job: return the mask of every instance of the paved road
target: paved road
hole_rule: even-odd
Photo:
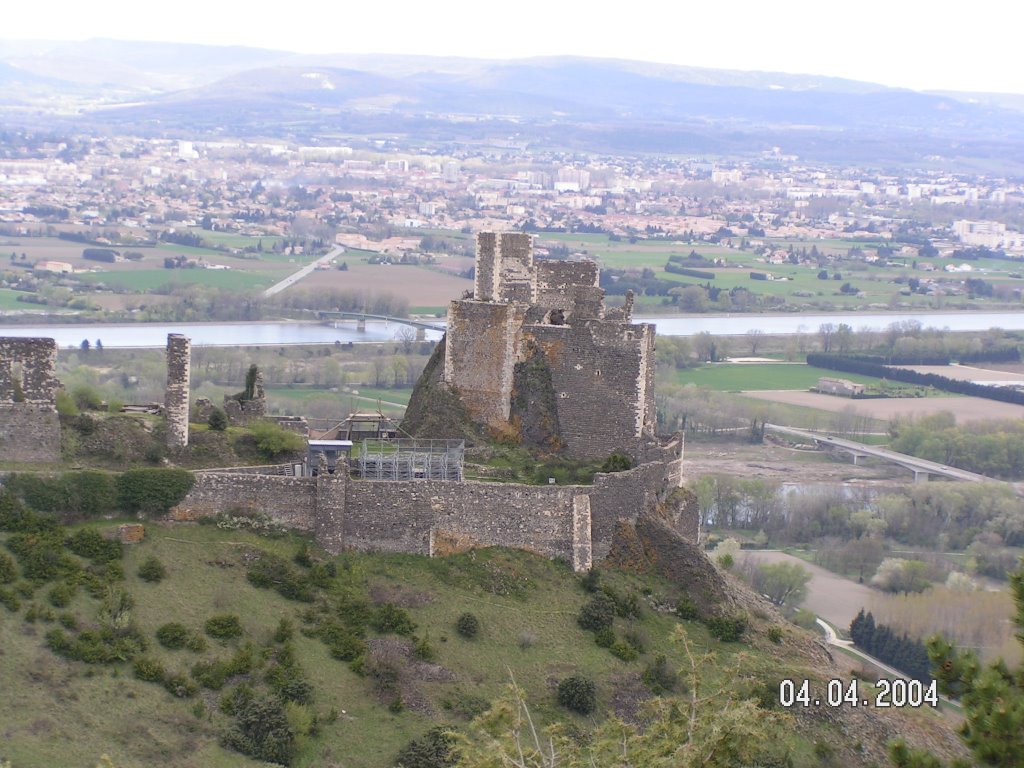
[[[335,258],[345,252],[343,246],[337,246],[329,252],[329,253],[297,271],[288,277],[264,291],[264,297],[270,297],[284,290],[312,273],[321,264],[328,265]]]

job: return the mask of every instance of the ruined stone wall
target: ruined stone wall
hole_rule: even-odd
[[[495,429],[506,429],[510,410],[514,368],[518,355],[518,343],[526,309],[524,305],[487,303],[472,301],[457,301],[450,303],[445,351],[444,380],[459,394],[471,418]]]
[[[586,504],[573,499],[588,489],[577,486],[534,486],[478,482],[454,483],[433,481],[383,482],[353,481],[348,484],[344,516],[344,545],[360,550],[431,553],[431,540],[450,537],[481,546],[505,546],[525,549],[550,557],[564,557],[570,563],[574,558],[574,542],[589,525]],[[581,550],[576,559],[586,558]]]
[[[497,300],[505,302],[515,302],[525,304],[532,304],[536,301],[538,282],[537,271],[534,267],[532,234],[512,232],[503,232],[498,235],[498,281]]]
[[[234,510],[264,513],[286,526],[312,533],[320,545],[334,554],[345,548],[367,551],[406,552],[428,555],[476,546],[503,546],[525,549],[549,557],[563,557],[579,571],[607,557],[617,521],[634,520],[642,511],[655,511],[663,501],[670,500],[681,476],[678,442],[661,450],[669,460],[652,462],[626,472],[596,475],[593,486],[531,486],[507,483],[423,481],[359,481],[340,475],[303,478],[225,472],[197,472],[194,487],[172,514],[179,519],[191,519]],[[699,532],[699,514],[695,505],[678,505],[668,511],[670,525],[695,542]]]
[[[194,486],[172,513],[179,519],[192,519],[237,510],[249,513],[259,512],[267,515],[286,526],[311,533],[315,532],[315,519],[317,508],[317,478],[263,475],[222,472],[196,472]]]
[[[634,521],[641,512],[654,510],[660,500],[675,488],[674,484],[679,475],[681,460],[666,463],[654,462],[641,465],[629,471],[596,475],[589,494],[590,500],[593,549],[593,560],[599,561],[607,557],[616,523],[621,520]]]
[[[570,456],[584,458],[600,458],[618,450],[636,456],[642,435],[653,432],[655,411],[653,401],[654,327],[648,324],[636,325],[592,321],[570,326],[537,325],[525,327],[524,332],[533,338],[543,351],[550,367],[562,439]]]
[[[169,334],[167,341],[167,383],[165,395],[165,414],[167,425],[167,443],[170,448],[183,448],[188,446],[190,377],[190,340],[182,334]]]
[[[481,232],[477,234],[476,249],[474,288],[474,298],[478,301],[493,301],[497,299],[498,293],[498,280],[500,267],[497,234],[493,232]]]
[[[0,403],[0,460],[14,462],[51,463],[60,461],[61,456],[60,426],[58,414],[54,408],[28,403]]]
[[[55,396],[59,383],[54,374],[57,350],[56,342],[49,338],[22,338],[0,337],[0,460],[23,462],[55,462],[60,460],[60,427],[55,405]]]

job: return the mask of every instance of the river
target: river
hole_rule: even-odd
[[[60,347],[79,347],[84,339],[94,345],[98,339],[107,348],[164,347],[168,333],[184,333],[198,346],[272,346],[304,344],[364,343],[394,340],[405,326],[381,321],[367,321],[366,331],[358,331],[353,323],[342,323],[337,327],[317,322],[255,322],[205,323],[169,323],[0,325],[0,336],[30,337],[37,336],[54,338]],[[1024,313],[994,312],[947,312],[943,313],[766,314],[659,316],[636,317],[637,321],[656,323],[659,334],[665,336],[694,336],[705,331],[718,335],[745,335],[755,328],[767,334],[816,333],[822,324],[848,324],[855,330],[866,328],[881,330],[896,322],[915,321],[926,327],[944,328],[953,331],[983,331],[995,327],[1010,330],[1024,330]],[[426,339],[440,339],[440,332],[426,331]]]

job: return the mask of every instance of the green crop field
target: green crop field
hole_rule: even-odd
[[[881,385],[881,379],[836,372],[799,363],[737,364],[720,363],[706,365],[699,368],[679,370],[671,372],[672,383],[684,385],[692,384],[719,391],[768,390],[805,390],[815,386],[820,377],[842,378],[866,385]]]
[[[102,283],[109,286],[138,291],[148,291],[170,284],[188,285],[195,284],[241,291],[252,290],[268,287],[282,276],[277,273],[235,270],[179,269],[155,269],[114,272],[93,273],[80,276],[83,281],[95,284]]]

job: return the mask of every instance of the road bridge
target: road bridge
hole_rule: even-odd
[[[333,319],[340,320],[355,320],[357,324],[357,330],[365,331],[367,320],[381,321],[409,326],[417,330],[417,340],[423,340],[425,336],[425,330],[431,330],[445,332],[446,326],[442,323],[430,323],[422,321],[361,312],[345,311],[320,311],[316,314],[322,320],[329,321]]]
[[[885,449],[837,437],[779,425],[765,424],[765,430],[797,437],[807,440],[822,448],[852,455],[854,465],[860,459],[868,456],[882,459],[913,471],[915,482],[927,481],[930,476],[934,475],[967,482],[1004,482],[997,479]]]

